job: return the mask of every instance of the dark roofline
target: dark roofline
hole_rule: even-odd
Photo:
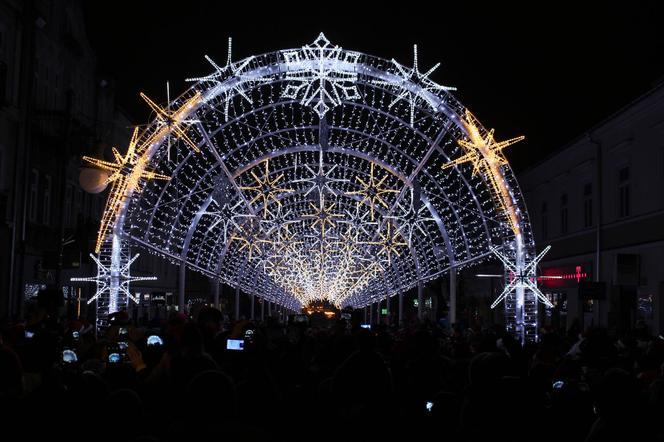
[[[584,138],[588,138],[590,133],[597,131],[600,127],[604,126],[617,117],[625,112],[636,104],[644,100],[661,89],[664,89],[664,77],[661,77],[656,80],[655,86],[631,101],[621,107],[616,111],[612,113],[575,137],[561,147],[555,150],[536,163],[529,166],[516,175],[521,175],[531,171],[557,155],[570,148]]]

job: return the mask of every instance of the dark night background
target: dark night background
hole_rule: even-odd
[[[89,34],[102,69],[117,79],[119,104],[138,122],[148,121],[149,112],[137,93],[144,91],[159,101],[165,101],[165,81],[170,80],[172,96],[187,88],[184,78],[208,73],[212,70],[202,56],[206,53],[219,63],[225,62],[227,37],[233,37],[234,60],[257,54],[311,43],[322,30],[333,44],[385,58],[394,58],[409,67],[412,63],[412,44],[418,44],[421,71],[439,62],[443,65],[431,76],[438,83],[457,87],[456,96],[488,127],[496,127],[498,140],[524,133],[526,141],[509,149],[507,154],[513,167],[518,170],[536,162],[648,90],[664,76],[664,29],[661,25],[664,9],[661,2],[645,2],[628,10],[619,2],[594,8],[576,3],[534,3],[527,7],[496,5],[487,7],[472,3],[466,6],[439,3],[436,7],[413,4],[408,10],[383,3],[372,9],[356,4],[327,3],[324,7],[286,4],[267,6],[247,3],[240,11],[229,10],[228,2],[194,1],[173,5],[158,1],[116,1],[111,3],[85,2]]]

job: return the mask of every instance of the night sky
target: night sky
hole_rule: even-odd
[[[358,3],[311,2],[309,6],[263,6],[247,1],[233,2],[235,12],[226,10],[227,1],[203,1],[187,0],[174,6],[164,1],[105,1],[84,2],[90,37],[102,70],[116,79],[119,104],[140,124],[149,118],[148,108],[137,95],[142,90],[159,102],[165,101],[165,81],[170,80],[173,97],[186,89],[184,78],[207,74],[213,70],[202,56],[206,53],[221,64],[225,63],[227,38],[233,37],[235,60],[256,54],[300,46],[312,42],[322,30],[333,44],[389,59],[393,58],[410,67],[412,61],[412,44],[418,43],[420,67],[423,72],[438,61],[443,65],[431,76],[437,83],[458,87],[456,95],[488,128],[495,127],[498,140],[525,134],[526,141],[510,148],[506,154],[517,171],[536,162],[566,144],[664,79],[664,6],[659,2],[628,2],[630,9],[600,3],[591,11],[579,1],[569,4],[534,2],[530,9],[500,6],[481,7],[475,2],[468,2],[468,6],[448,6],[439,1],[441,13],[409,1],[400,4],[411,6],[408,10],[382,5],[379,11],[358,7]]]

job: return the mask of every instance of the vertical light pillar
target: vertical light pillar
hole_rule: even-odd
[[[254,320],[255,307],[255,295],[253,294],[251,294],[250,298],[251,302],[250,313],[250,319],[253,320]]]
[[[525,310],[525,290],[523,284],[517,284],[516,289],[515,287],[516,301],[515,310],[516,334],[522,345],[525,343],[526,335]],[[516,234],[516,270],[518,276],[524,273],[525,252],[523,246],[521,234]]]

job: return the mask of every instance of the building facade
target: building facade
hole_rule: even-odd
[[[109,157],[111,145],[124,150],[131,134],[132,123],[116,106],[113,80],[99,71],[97,60],[87,36],[81,1],[76,0],[1,0],[0,5],[0,195],[0,291],[0,318],[25,317],[25,304],[43,287],[64,288],[66,299],[80,295],[83,301],[94,294],[94,284],[75,287],[69,283],[70,277],[96,275],[96,268],[90,257],[107,193],[92,194],[85,191],[78,182],[82,155]],[[170,272],[171,278],[162,278],[155,290],[176,286],[175,272]]]
[[[525,196],[538,247],[553,246],[540,267],[543,275],[540,285],[556,306],[543,312],[544,323],[570,327],[575,324],[582,328],[597,325],[624,331],[641,319],[659,334],[664,327],[664,85],[659,85],[602,122],[548,158],[519,175],[519,181]]]

